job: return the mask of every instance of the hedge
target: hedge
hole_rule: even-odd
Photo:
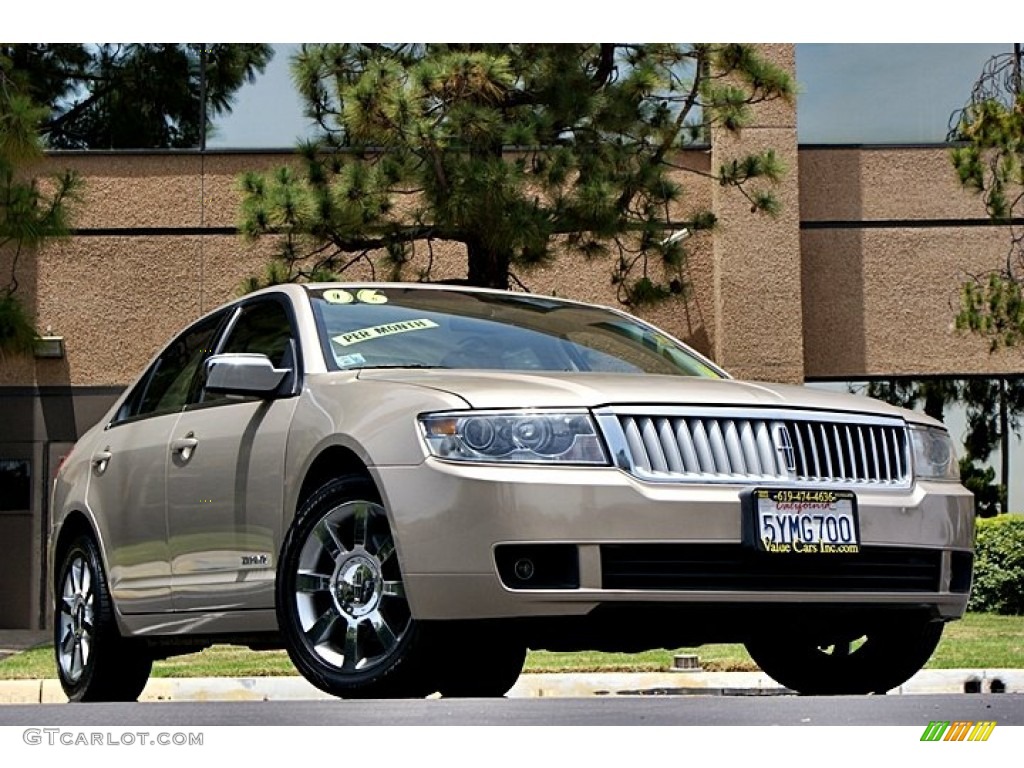
[[[977,523],[974,574],[969,610],[996,613],[1004,615],[1024,615],[1024,515],[1014,514],[978,519]]]

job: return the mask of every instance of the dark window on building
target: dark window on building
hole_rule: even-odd
[[[31,505],[31,480],[30,461],[21,459],[0,459],[0,511],[11,511],[28,510]]]

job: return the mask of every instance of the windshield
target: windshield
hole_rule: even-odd
[[[528,295],[478,293],[456,289],[420,289],[407,287],[349,288],[308,288],[328,365],[337,370],[394,367],[665,374],[722,378],[719,373],[676,342],[653,328],[608,310]]]

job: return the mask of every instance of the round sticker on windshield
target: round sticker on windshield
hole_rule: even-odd
[[[336,304],[345,304],[352,303],[355,299],[352,294],[345,290],[337,289],[331,289],[323,291],[322,298],[329,303]]]
[[[356,298],[359,302],[371,304],[382,304],[387,303],[388,300],[386,296],[373,289],[361,289],[356,293]]]

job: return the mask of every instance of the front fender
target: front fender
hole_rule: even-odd
[[[320,376],[309,376],[294,415],[288,439],[286,478],[286,513],[296,510],[301,489],[314,461],[328,449],[338,447],[351,451],[368,468],[379,466],[413,466],[421,464],[427,457],[417,422],[419,413],[440,410],[468,408],[466,401],[452,394],[411,384],[382,381],[362,381],[354,377],[327,374]]]

